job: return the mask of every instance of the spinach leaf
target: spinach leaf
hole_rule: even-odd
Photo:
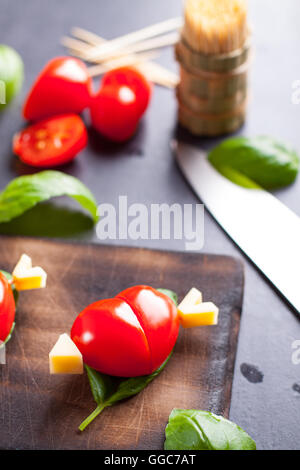
[[[161,288],[157,288],[156,290],[162,293],[171,298],[171,299],[175,304],[177,307],[178,303],[178,295],[174,292],[172,290]]]
[[[64,173],[57,171],[46,170],[36,174],[23,176],[18,177],[11,181],[0,195],[0,223],[9,221],[19,216],[40,202],[45,201],[53,197],[64,196],[69,196],[77,201],[85,209],[90,212],[95,223],[98,219],[97,210],[97,205],[93,195],[87,187],[78,179]]]
[[[157,377],[164,368],[171,357],[172,352],[162,365],[155,371],[149,375],[124,379],[103,374],[85,365],[87,372],[93,396],[98,406],[96,408],[79,426],[79,430],[82,431],[107,407],[111,406],[120,401],[135,395],[142,391],[145,387]]]
[[[194,410],[186,410],[174,409],[169,416],[169,421],[165,431],[166,437],[164,448],[166,450],[256,450],[256,444],[250,436],[238,426],[232,422],[222,417],[206,411]]]
[[[241,186],[254,189],[260,187],[267,189],[272,189],[282,187],[291,184],[295,179],[297,175],[299,166],[299,157],[296,152],[285,145],[267,136],[260,136],[253,138],[239,137],[226,140],[212,150],[209,154],[208,158],[212,165],[224,176],[233,182]]]

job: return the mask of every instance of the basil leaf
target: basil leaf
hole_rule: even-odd
[[[40,202],[45,201],[53,197],[62,196],[69,196],[75,200],[92,215],[94,222],[98,221],[97,208],[97,204],[90,190],[78,179],[61,172],[48,170],[36,174],[23,176],[17,178],[10,182],[0,195],[0,222],[7,222],[19,216]]]
[[[120,401],[135,395],[142,391],[145,387],[157,377],[164,368],[171,357],[172,352],[164,363],[155,371],[149,375],[124,379],[119,377],[115,377],[100,373],[85,365],[87,372],[93,396],[98,406],[82,423],[79,427],[79,430],[82,431],[107,407],[111,406]]]
[[[177,307],[178,303],[178,295],[174,292],[171,290],[166,289],[162,288],[157,288],[156,290],[162,293],[171,298],[171,299],[175,304]]]
[[[12,48],[6,45],[0,44],[0,79],[1,83],[4,83],[4,87],[0,89],[0,110],[4,109],[4,108],[16,95],[19,91],[22,85],[24,76],[24,69],[23,62],[19,54]]]
[[[252,438],[247,433],[234,423],[222,417],[206,411],[173,409],[169,417],[169,421],[165,431],[166,437],[164,448],[166,450],[256,450],[256,445]]]
[[[260,187],[267,189],[272,189],[282,187],[291,184],[295,179],[297,175],[299,167],[299,157],[296,152],[285,145],[269,137],[263,136],[252,138],[241,137],[228,139],[213,149],[209,154],[208,158],[212,165],[224,176],[233,182],[241,186],[254,189]]]
[[[157,377],[164,368],[168,362],[172,354],[172,352],[168,357],[158,369],[149,375],[137,377],[130,378],[121,382],[118,387],[116,391],[107,401],[108,407],[120,401],[135,395],[142,391],[145,387]]]
[[[114,382],[113,378],[106,374],[102,374],[86,365],[85,365],[92,392],[94,399],[98,405],[104,404],[106,400],[112,394],[115,389],[116,385]]]

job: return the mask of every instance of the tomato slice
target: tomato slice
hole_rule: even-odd
[[[48,62],[36,79],[25,101],[23,109],[23,115],[25,119],[35,121],[60,114],[72,113],[79,114],[88,106],[92,92],[92,80],[88,73],[85,63],[78,59],[70,57],[56,57]]]
[[[151,355],[152,367],[153,371],[157,369],[171,353],[177,339],[179,330],[179,318],[176,306],[170,298],[149,286],[135,286],[127,289],[118,294],[115,298],[120,298],[128,303],[137,317],[145,333],[149,344]]]
[[[139,109],[137,105],[137,101],[135,93],[128,87],[123,85],[113,86],[112,85],[101,88],[96,96],[92,100],[90,106],[92,126],[98,130],[101,134],[110,139],[117,142],[122,142],[128,140],[136,131],[140,115]]]
[[[0,273],[0,340],[5,341],[10,333],[15,317],[15,302],[12,290],[4,274]]]
[[[132,67],[122,67],[117,69],[112,70],[106,73],[103,78],[101,83],[101,87],[104,88],[107,86],[111,86],[119,88],[121,86],[126,86],[134,92],[136,96],[136,101],[140,116],[145,112],[149,104],[151,98],[153,86],[143,74],[136,69]]]
[[[72,160],[87,145],[87,132],[84,124],[80,117],[76,115],[70,114],[47,119],[26,128],[15,135],[13,141],[13,151],[19,157],[22,162],[35,167],[51,167],[64,164]]]
[[[76,319],[72,327],[71,333],[71,337],[81,352],[85,363],[91,367],[106,374],[124,377],[130,377],[152,373],[150,357],[149,346],[144,332],[135,315],[130,307],[127,303],[120,299],[113,298],[100,301],[88,306]]]

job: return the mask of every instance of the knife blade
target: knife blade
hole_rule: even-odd
[[[271,282],[294,308],[300,314],[300,218],[270,193],[262,189],[249,189],[238,186],[221,175],[208,161],[206,152],[192,146],[175,140],[172,144],[179,166],[190,185],[220,226]]]

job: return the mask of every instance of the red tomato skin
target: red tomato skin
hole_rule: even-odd
[[[139,111],[139,117],[141,117],[144,113],[148,107],[151,99],[153,88],[152,84],[143,74],[133,67],[123,67],[116,69],[112,70],[106,73],[103,78],[101,84],[102,89],[107,86],[118,86],[123,85],[127,86],[133,90],[136,96],[137,100],[137,104]]]
[[[100,89],[98,93],[92,98],[90,105],[90,111],[92,124],[94,128],[104,136],[109,139],[116,142],[124,142],[130,139],[135,133],[138,125],[139,117],[139,111],[136,102],[136,98],[133,92],[125,87],[106,86]],[[132,93],[132,100],[127,102],[120,97],[120,88],[127,90],[129,94]]]
[[[5,341],[9,334],[13,325],[15,317],[15,309],[16,311],[14,296],[11,287],[8,282],[5,276],[0,272],[0,340]]]
[[[179,331],[179,318],[177,309],[174,303],[169,297],[148,286],[135,286],[127,289],[115,296],[122,299],[128,303],[136,315],[145,333],[150,347],[152,367],[152,372],[156,370],[167,358],[175,345]]]
[[[128,304],[121,299],[114,298],[100,301],[92,304],[82,311],[75,320],[71,330],[71,337],[74,342],[82,354],[84,363],[98,371],[111,375],[123,377],[130,377],[151,374],[151,364],[149,346],[144,332],[135,315],[132,311]]]
[[[22,162],[28,165],[39,168],[50,168],[65,164],[74,159],[82,149],[86,147],[88,139],[87,132],[84,124],[79,116],[72,114],[58,116],[43,120],[26,128],[14,135],[13,142],[13,151],[19,158]],[[67,125],[74,135],[73,141],[67,145],[62,146],[61,149],[52,151],[46,148],[38,151],[34,146],[34,136],[36,132],[45,129],[49,129],[49,136],[52,128],[56,126],[57,133],[61,127],[61,132],[63,133]],[[32,135],[33,143],[30,148],[28,136]]]
[[[31,89],[25,101],[23,109],[23,115],[26,120],[35,121],[59,114],[71,113],[78,114],[82,112],[89,104],[92,91],[92,80],[88,73],[86,65],[81,60],[70,57],[56,57],[48,62],[38,76]]]

